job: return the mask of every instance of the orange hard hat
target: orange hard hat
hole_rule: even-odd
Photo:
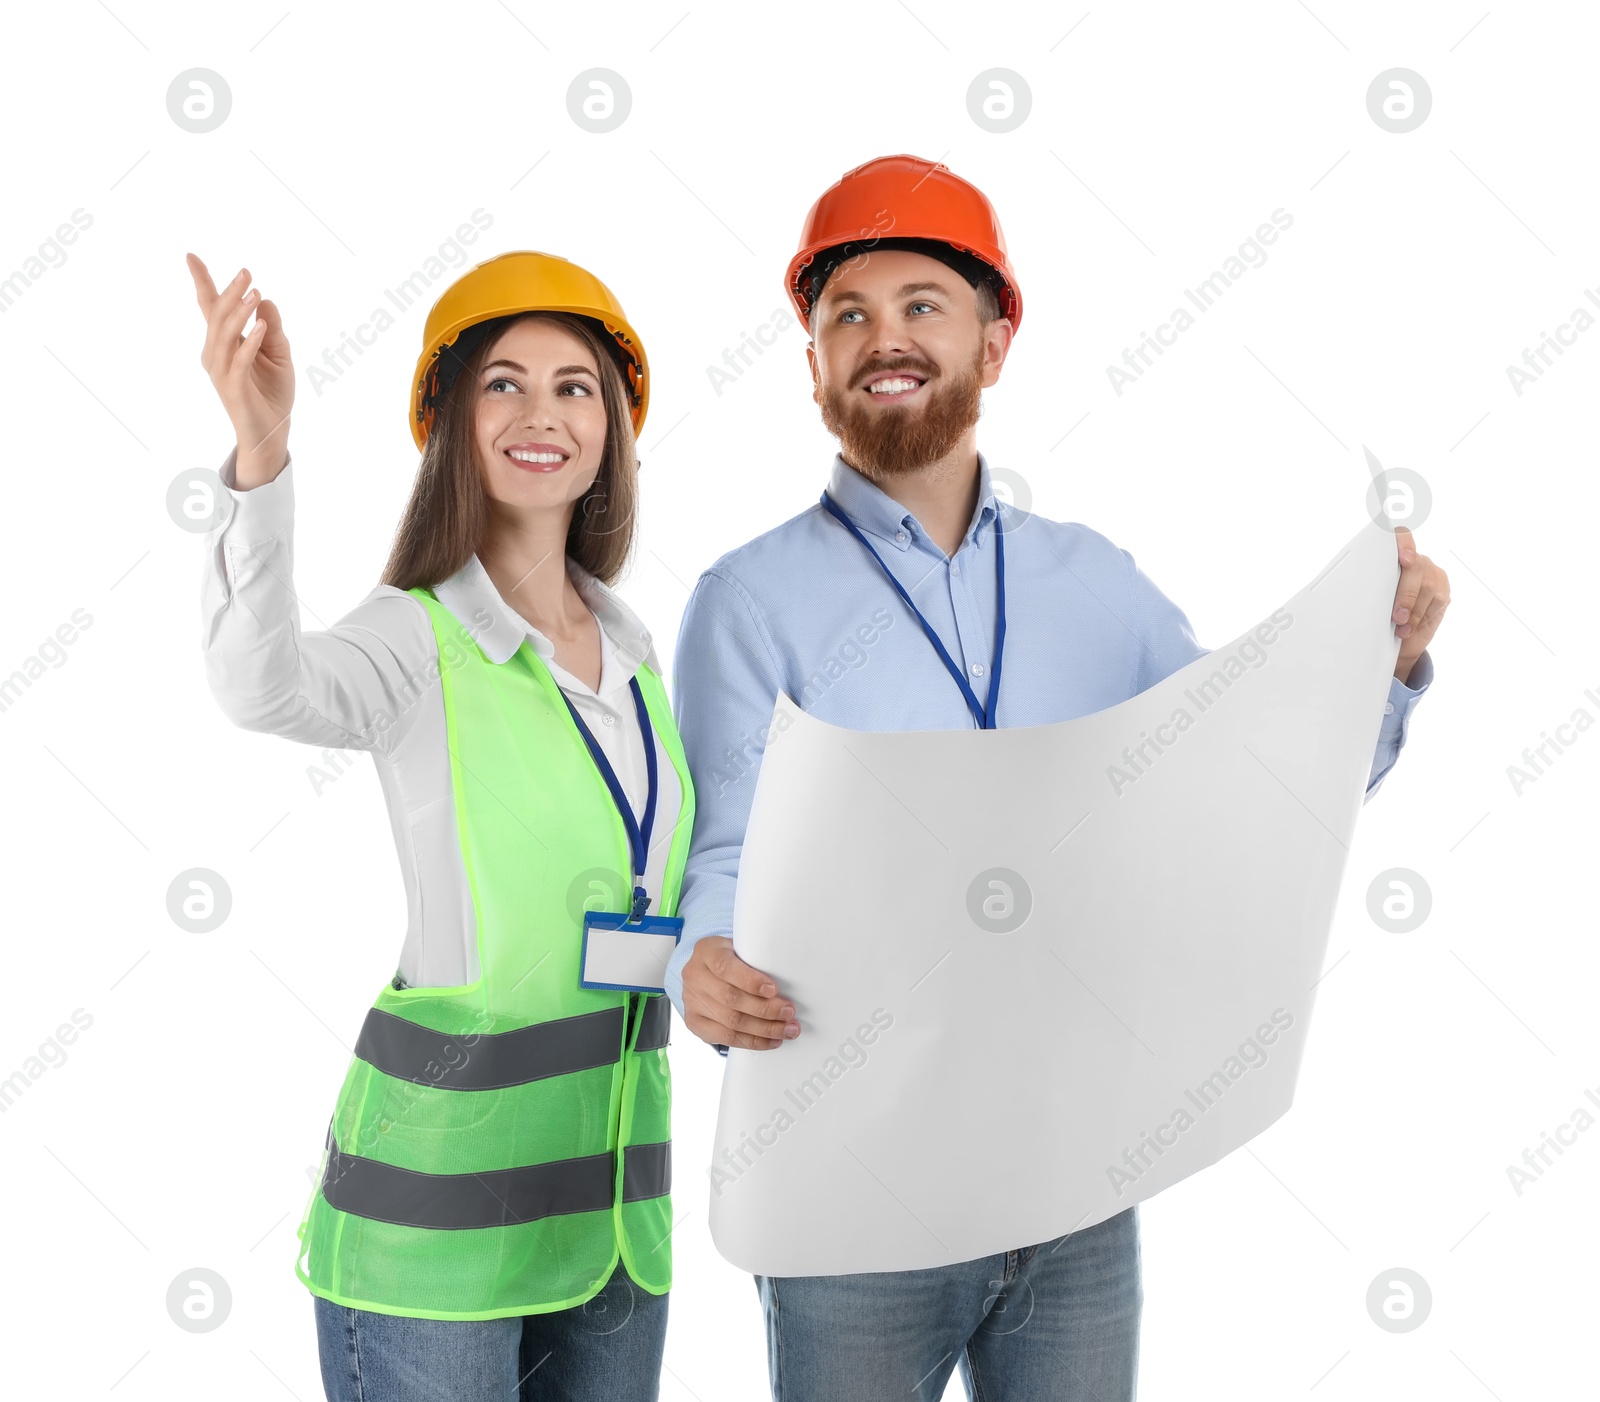
[[[850,243],[866,253],[879,244],[893,248],[903,239],[921,239],[942,243],[979,260],[998,275],[999,313],[1010,320],[1014,330],[1020,325],[1022,301],[996,212],[981,191],[940,163],[904,154],[877,158],[847,172],[815,201],[804,223],[798,250],[789,264],[785,287],[803,322],[809,322],[810,303],[807,268],[827,249]]]
[[[642,428],[650,397],[645,350],[614,294],[591,272],[557,255],[523,250],[503,253],[479,263],[446,288],[431,308],[424,327],[422,349],[411,383],[409,425],[418,449],[423,447],[432,428],[442,353],[473,326],[504,316],[527,311],[559,311],[577,314],[596,322],[608,344],[616,345],[615,358],[623,373],[636,435]]]

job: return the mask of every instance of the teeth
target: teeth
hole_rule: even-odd
[[[914,379],[906,378],[891,378],[874,382],[869,388],[872,393],[883,394],[903,392],[917,387],[920,382]]]
[[[556,463],[564,461],[566,455],[558,453],[546,452],[533,452],[525,450],[514,449],[509,451],[509,455],[518,460],[533,463]]]

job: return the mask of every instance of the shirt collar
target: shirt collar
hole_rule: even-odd
[[[907,550],[916,538],[929,539],[926,532],[913,514],[870,479],[848,464],[839,453],[835,455],[827,488],[834,501],[857,526],[902,551]],[[979,493],[973,515],[962,541],[981,548],[981,529],[994,519],[1004,500],[995,496],[989,463],[979,450]]]
[[[434,588],[435,596],[473,637],[488,659],[501,665],[515,655],[526,638],[546,664],[554,661],[555,644],[507,605],[475,553],[462,568]],[[660,670],[650,634],[633,610],[611,589],[568,556],[566,567],[576,590],[593,611],[624,666],[625,676],[632,676],[642,661],[658,674]]]

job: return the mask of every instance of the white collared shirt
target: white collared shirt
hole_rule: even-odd
[[[219,473],[233,500],[230,519],[208,534],[202,585],[202,649],[209,686],[226,715],[238,725],[326,748],[365,749],[373,755],[391,821],[406,890],[408,922],[396,971],[408,986],[454,986],[479,977],[475,915],[458,838],[442,693],[425,671],[438,648],[426,606],[406,591],[382,584],[327,630],[302,633],[293,586],[293,460],[272,481],[245,492],[235,488],[235,452],[230,452]],[[505,603],[476,555],[433,591],[495,664],[504,663],[528,640],[590,729],[614,769],[637,818],[642,819],[648,785],[642,736],[629,684],[641,661],[660,672],[649,631],[615,593],[569,558],[568,575],[601,626],[602,673],[597,691],[554,662],[555,645]],[[658,799],[645,880],[655,912],[682,797],[678,776],[657,734]]]

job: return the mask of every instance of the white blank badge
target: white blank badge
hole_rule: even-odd
[[[585,912],[580,987],[627,990],[662,993],[665,968],[676,948],[684,923],[680,917],[645,916],[631,922],[624,913]]]

